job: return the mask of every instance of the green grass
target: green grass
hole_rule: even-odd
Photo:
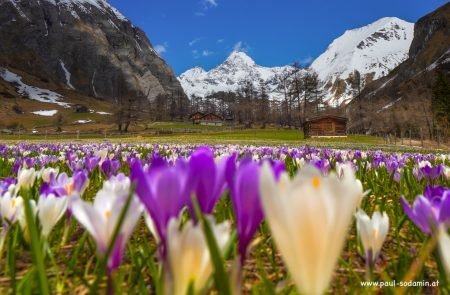
[[[345,138],[322,138],[304,139],[303,132],[298,130],[253,129],[245,130],[212,130],[208,129],[201,132],[191,133],[186,133],[182,130],[172,131],[174,133],[168,134],[155,134],[155,132],[145,132],[134,134],[121,134],[107,135],[107,139],[113,141],[139,142],[143,141],[154,142],[169,142],[192,143],[214,143],[225,144],[232,143],[268,145],[285,144],[340,143],[375,144],[382,144],[383,140],[375,137],[356,135],[350,135]],[[22,140],[35,140],[39,141],[44,140],[74,140],[75,134],[62,134],[40,135],[6,135],[2,136],[3,140],[21,141]],[[80,140],[103,140],[105,139],[97,134],[84,134],[80,133]]]
[[[102,142],[106,141],[113,142],[136,143],[160,143],[169,144],[173,143],[188,144],[229,144],[252,145],[289,145],[293,146],[304,145],[309,145],[317,147],[344,148],[349,148],[365,150],[371,150],[378,149],[387,150],[418,151],[425,152],[434,150],[410,146],[406,140],[404,145],[391,145],[386,144],[382,138],[363,135],[351,135],[341,138],[314,138],[304,139],[303,132],[299,130],[291,130],[270,128],[264,129],[232,129],[228,127],[220,127],[196,125],[188,123],[176,123],[158,122],[147,125],[147,129],[143,131],[119,134],[115,129],[107,130],[106,138],[100,128],[97,133],[93,133],[94,128],[92,124],[81,124],[79,140],[75,132],[76,128],[72,127],[70,133],[50,134],[46,136],[44,132],[34,135],[29,134],[15,135],[0,135],[0,142],[13,143],[27,141],[38,143],[55,142]],[[91,118],[93,114],[71,114],[71,120],[77,120]],[[91,127],[89,133],[83,133],[83,128]]]

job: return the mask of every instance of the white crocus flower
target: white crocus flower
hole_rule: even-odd
[[[448,277],[450,278],[450,237],[446,230],[444,226],[441,226],[439,230],[439,250],[441,258],[442,263],[446,272]]]
[[[375,262],[379,254],[383,244],[387,236],[389,229],[389,217],[385,212],[382,214],[378,212],[374,213],[371,218],[360,208],[355,215],[356,217],[357,231],[360,238],[366,255],[366,259],[368,259],[368,263]]]
[[[49,183],[51,179],[50,180],[52,173],[55,178],[59,173],[59,167],[57,168],[53,168],[49,167],[47,168],[42,168],[39,172],[39,176],[44,182]]]
[[[23,214],[24,206],[22,197],[18,196],[18,197],[11,194],[11,192],[6,192],[0,199],[0,216],[2,220],[6,220],[13,224],[17,222],[22,214]]]
[[[205,286],[213,272],[213,267],[207,242],[201,224],[194,225],[193,221],[188,221],[180,231],[179,227],[180,223],[178,219],[173,218],[169,223],[167,237],[167,256],[169,264],[171,277],[171,290],[167,290],[169,294],[180,295],[185,295],[192,283],[194,293],[198,294]],[[211,222],[212,229],[220,251],[223,252],[230,237],[230,224],[226,222],[219,224],[215,224]]]
[[[156,226],[152,218],[148,212],[146,210],[144,213],[144,219],[147,226],[150,232],[153,236],[158,245],[160,242],[160,238],[156,228]]]
[[[101,255],[105,255],[110,243],[112,242],[114,232],[130,193],[130,182],[128,178],[122,175],[120,175],[115,178],[111,178],[108,183],[97,194],[93,204],[84,201],[79,198],[74,198],[71,204],[71,210],[74,216],[86,229],[96,241],[98,251]],[[132,233],[137,222],[141,215],[143,208],[138,200],[137,196],[132,196],[131,202],[122,224],[119,234],[108,262],[108,269],[113,270],[119,266],[122,254],[124,252],[126,244]],[[126,184],[129,184],[125,192]],[[114,184],[112,182],[121,182]]]
[[[47,238],[49,234],[59,220],[63,217],[66,212],[70,198],[66,197],[57,197],[53,194],[46,195],[40,195],[37,206],[39,220],[41,225],[42,235]]]
[[[450,167],[444,166],[444,170],[443,174],[445,175],[446,179],[450,179]]]
[[[306,165],[306,162],[304,158],[295,158],[295,160],[297,167],[301,169],[302,168]]]
[[[95,155],[93,156],[100,157],[100,161],[99,164],[101,167],[101,164],[105,161],[108,156],[108,150],[109,149],[105,148],[104,149],[97,151],[93,154]]]
[[[131,183],[130,179],[123,174],[120,174],[116,176],[113,176],[108,180],[103,183],[102,189],[97,193],[102,194],[107,194],[117,196],[123,196],[127,197],[129,195],[130,191]]]
[[[33,185],[35,181],[37,174],[34,168],[28,169],[23,168],[19,171],[18,176],[17,185],[17,189],[22,189],[20,188],[26,189],[30,189]]]
[[[363,196],[363,191],[361,182],[355,178],[353,170],[348,166],[343,167],[343,174],[340,179],[333,172],[327,177],[323,177],[317,169],[307,164],[291,181],[285,173],[277,184],[270,166],[266,162],[262,169],[260,179],[260,186],[263,208],[273,236],[287,266],[290,271],[299,290],[305,294],[321,294],[325,292],[331,280],[333,272],[344,244],[349,227],[356,209]]]

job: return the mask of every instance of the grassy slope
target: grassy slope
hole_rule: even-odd
[[[31,112],[46,110],[57,110],[59,114],[63,115],[65,123],[69,129],[73,126],[75,121],[82,120],[92,120],[100,124],[104,124],[111,120],[111,116],[95,114],[82,114],[74,113],[71,108],[65,108],[56,104],[41,102],[22,97],[17,92],[15,86],[0,79],[0,129],[16,124],[21,124],[25,129],[53,127],[57,116],[49,117],[32,114]],[[60,87],[50,82],[42,81],[23,72],[12,69],[13,72],[21,76],[24,83],[53,91],[60,94],[64,97],[63,101],[72,104],[81,104],[96,111],[105,112],[113,112],[114,106],[110,103],[82,95],[74,91]],[[24,114],[18,114],[11,109],[16,103],[24,112]]]

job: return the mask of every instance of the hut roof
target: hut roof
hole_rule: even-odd
[[[309,118],[306,119],[306,122],[308,122],[320,120],[326,118],[331,118],[340,121],[348,121],[348,118],[340,116],[332,115],[320,115],[322,116],[317,116]]]
[[[188,117],[191,118],[196,115],[205,116],[205,114],[201,112],[197,112],[193,113]]]

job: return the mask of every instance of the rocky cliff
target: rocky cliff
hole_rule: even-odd
[[[386,76],[369,84],[362,93],[360,99],[355,99],[349,106],[347,110],[352,119],[350,127],[356,130],[399,132],[412,130],[417,133],[421,129],[426,133],[433,134],[434,116],[431,104],[438,86],[444,94],[449,92],[450,72],[450,2],[420,19],[415,25],[414,36],[409,52],[409,58]],[[447,97],[447,109],[450,105],[450,97]]]
[[[160,94],[185,95],[172,70],[160,56],[156,53],[144,32],[135,26],[124,16],[104,0],[0,0],[0,66],[12,71],[17,70],[34,76],[42,80],[48,80],[69,89],[73,89],[83,94],[112,101],[121,97],[132,96],[146,97],[150,101]]]

